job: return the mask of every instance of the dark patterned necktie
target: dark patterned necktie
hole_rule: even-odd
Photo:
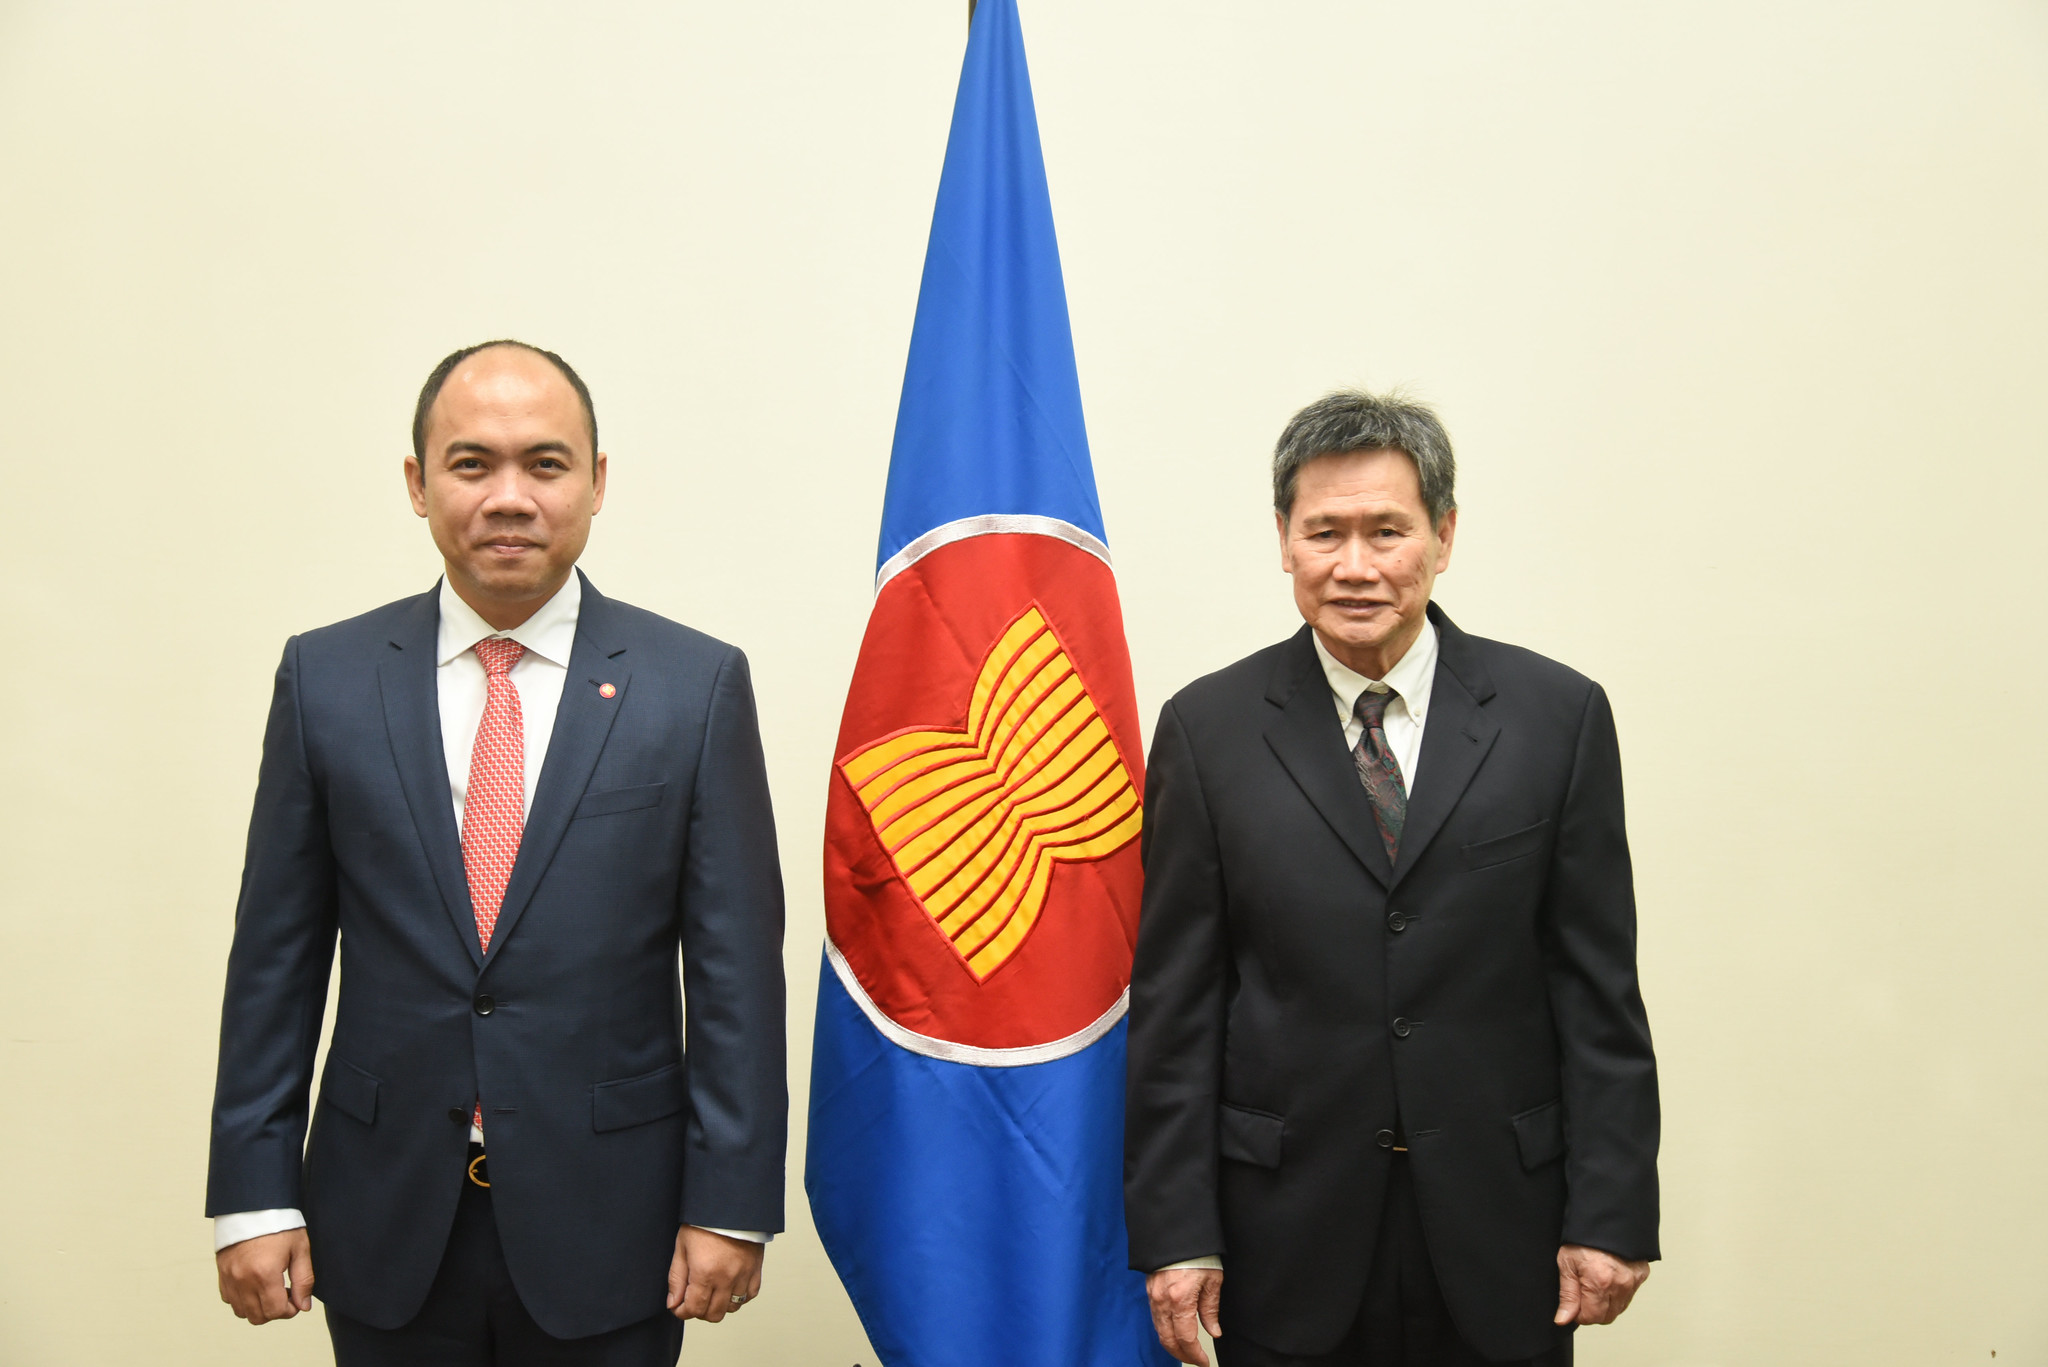
[[[1357,697],[1353,711],[1363,728],[1353,754],[1355,767],[1370,800],[1390,864],[1396,862],[1409,799],[1399,763],[1388,742],[1384,728],[1384,714],[1395,693],[1366,690]]]

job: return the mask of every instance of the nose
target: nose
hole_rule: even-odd
[[[1376,560],[1363,537],[1346,537],[1339,550],[1334,568],[1334,574],[1337,579],[1347,582],[1373,583],[1380,578]]]
[[[533,502],[525,486],[521,471],[513,466],[495,471],[487,484],[487,491],[480,510],[484,516],[531,516],[534,510]]]

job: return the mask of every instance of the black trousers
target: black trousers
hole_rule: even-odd
[[[393,1330],[378,1329],[327,1309],[326,1315],[338,1367],[676,1367],[684,1325],[667,1313],[593,1337],[571,1340],[552,1338],[533,1321],[518,1297],[504,1259],[488,1190],[461,1173],[462,1193],[444,1257],[422,1309],[408,1324]]]
[[[1393,1163],[1373,1260],[1360,1310],[1345,1340],[1329,1353],[1310,1357],[1280,1353],[1228,1332],[1216,1344],[1221,1367],[1572,1367],[1572,1336],[1560,1329],[1558,1345],[1547,1353],[1512,1364],[1496,1364],[1481,1355],[1460,1337],[1445,1306],[1424,1239],[1407,1156],[1397,1153]]]

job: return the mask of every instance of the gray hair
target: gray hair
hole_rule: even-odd
[[[1298,412],[1287,424],[1276,445],[1272,468],[1274,507],[1282,518],[1290,517],[1300,469],[1319,456],[1357,451],[1393,449],[1409,456],[1417,468],[1423,501],[1433,528],[1457,507],[1454,494],[1455,464],[1451,444],[1443,425],[1431,409],[1395,391],[1381,397],[1362,390],[1334,390]]]

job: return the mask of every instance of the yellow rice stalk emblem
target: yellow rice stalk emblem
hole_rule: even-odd
[[[856,792],[898,873],[978,980],[984,980],[1016,952],[1042,913],[1055,863],[1107,857],[1139,834],[1140,798],[1106,724],[1057,636],[1035,604],[1013,623],[987,655],[975,681],[966,728],[909,731],[875,742],[838,765]]]

